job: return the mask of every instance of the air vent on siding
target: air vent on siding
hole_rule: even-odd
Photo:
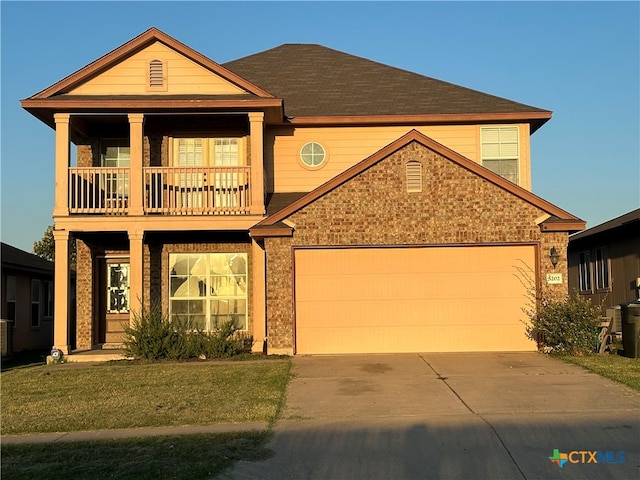
[[[407,192],[422,192],[422,167],[421,163],[417,161],[412,160],[406,163],[406,178]]]
[[[149,87],[163,87],[164,83],[163,78],[163,62],[159,60],[152,60],[149,64]]]

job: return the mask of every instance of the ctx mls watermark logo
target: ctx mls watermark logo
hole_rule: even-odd
[[[552,456],[548,457],[551,461],[551,462],[556,464],[561,468],[568,462],[574,464],[582,463],[583,464],[587,463],[602,464],[619,464],[625,462],[625,455],[624,451],[612,452],[614,451],[572,451],[568,453],[561,453],[558,449],[554,449]]]

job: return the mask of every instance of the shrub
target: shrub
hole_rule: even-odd
[[[555,294],[548,286],[543,284],[539,295],[532,277],[533,272],[529,269],[517,267],[518,277],[527,288],[529,304],[524,310],[529,319],[530,323],[526,325],[525,333],[528,338],[537,342],[539,349],[546,353],[557,353],[575,355],[582,355],[594,352],[597,345],[598,326],[600,322],[601,306],[593,305],[590,299],[585,298],[576,293],[568,296]]]
[[[551,300],[543,298],[536,312],[530,312],[530,318],[531,324],[527,326],[526,331],[528,337],[539,342],[545,352],[563,353],[574,355],[582,355],[593,352],[597,344],[597,327],[599,323],[600,308],[592,304],[590,300],[577,295],[573,295],[559,300]]]
[[[246,351],[246,340],[236,335],[236,327],[232,321],[222,323],[210,332],[194,329],[185,322],[173,320],[156,305],[148,309],[144,308],[138,313],[134,313],[134,319],[132,323],[124,326],[123,344],[125,352],[128,356],[148,361],[154,361],[163,359],[178,360],[193,358],[228,358]]]

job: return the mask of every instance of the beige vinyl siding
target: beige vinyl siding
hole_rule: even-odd
[[[69,92],[70,95],[109,95],[132,94],[239,94],[246,93],[241,89],[174,51],[160,42],[156,42],[152,45],[128,58],[92,79]],[[153,60],[161,60],[164,65],[165,78],[167,79],[167,89],[160,92],[148,89],[149,69],[149,62]]]
[[[310,191],[379,150],[413,129],[421,132],[473,161],[480,162],[479,125],[452,125],[445,126],[340,127],[320,128],[322,127],[298,128],[292,132],[281,129],[275,129],[267,133],[265,141],[274,145],[273,151],[266,150],[266,165],[271,169],[267,173],[274,181],[274,192],[289,192]],[[303,166],[299,157],[300,148],[308,141],[316,141],[325,147],[327,154],[327,160],[321,168],[311,171]],[[528,129],[521,128],[521,171],[523,180],[529,178],[529,154]],[[524,183],[529,187],[530,181]]]
[[[537,345],[525,337],[526,316],[522,310],[527,301],[526,287],[517,277],[517,268],[535,268],[535,247],[531,245],[503,246],[311,249],[295,251],[296,354],[498,351],[534,351]]]

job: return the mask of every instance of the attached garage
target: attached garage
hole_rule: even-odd
[[[497,351],[535,351],[536,345],[525,337],[525,315],[521,309],[527,304],[527,288],[519,269],[535,271],[537,249],[533,244],[510,245],[395,247],[300,248],[294,250],[295,334],[295,350],[297,354]]]

